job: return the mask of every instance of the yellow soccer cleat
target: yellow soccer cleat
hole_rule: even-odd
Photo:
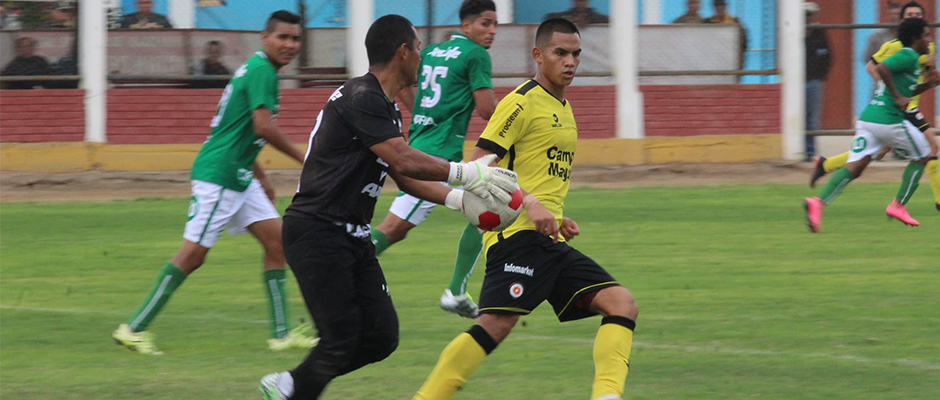
[[[155,335],[147,331],[137,332],[133,332],[128,325],[123,323],[113,332],[112,337],[116,343],[129,349],[143,354],[156,355],[164,354],[156,348],[154,342]]]
[[[272,338],[267,340],[269,350],[278,351],[292,348],[309,349],[317,345],[319,338],[314,338],[306,335],[311,329],[310,324],[303,324],[290,331],[287,335],[282,338]]]

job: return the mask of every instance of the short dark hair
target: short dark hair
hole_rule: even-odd
[[[402,16],[393,14],[389,14],[381,17],[372,24],[367,33],[365,43],[370,66],[385,64],[392,60],[397,50],[402,44],[406,44],[409,49],[414,49],[414,43],[416,36],[412,23],[406,18]]]
[[[922,36],[927,27],[927,23],[924,19],[918,18],[907,18],[902,21],[898,29],[898,40],[906,47],[911,45],[914,41]]]
[[[536,32],[536,46],[541,47],[547,45],[555,32],[567,34],[578,34],[580,37],[580,32],[575,24],[568,20],[563,18],[551,18],[541,23]]]
[[[899,18],[904,18],[904,14],[907,8],[916,7],[921,9],[922,14],[925,14],[925,10],[923,6],[919,3],[916,1],[910,1],[901,6],[899,13]]]
[[[486,11],[491,11],[496,12],[496,6],[493,0],[465,0],[462,4],[459,11],[459,19],[462,21],[470,17],[476,16]]]
[[[300,24],[301,20],[300,16],[291,12],[284,10],[280,10],[271,14],[266,23],[265,28],[265,32],[273,32],[276,28],[277,23]]]

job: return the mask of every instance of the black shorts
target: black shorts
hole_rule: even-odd
[[[557,317],[562,322],[589,317],[597,314],[577,305],[578,300],[583,296],[607,287],[620,285],[606,271],[590,258],[563,242],[553,243],[551,238],[533,231],[521,231],[491,246],[487,253],[486,270],[479,301],[480,313],[528,314],[547,299],[553,307]]]
[[[922,132],[926,132],[930,127],[930,125],[918,108],[915,108],[910,110],[905,111],[905,119],[915,126]]]

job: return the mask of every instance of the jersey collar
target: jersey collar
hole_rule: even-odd
[[[547,94],[558,101],[564,106],[567,106],[567,102],[568,101],[559,99],[553,94],[549,91],[536,80],[535,79],[531,79],[532,82],[536,83],[536,85],[540,87]]]

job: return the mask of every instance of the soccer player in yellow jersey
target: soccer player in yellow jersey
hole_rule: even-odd
[[[935,199],[935,206],[940,212],[940,165],[937,160],[937,154],[940,147],[934,135],[930,131],[930,126],[918,108],[920,95],[912,97],[905,114],[905,126],[909,129],[917,129],[924,132],[930,146],[931,153],[930,158],[925,168]],[[816,155],[810,186],[814,187],[817,180],[828,173],[833,172],[843,167],[847,162],[850,152],[846,152],[839,155],[828,158]],[[876,82],[880,84],[880,79],[874,71],[878,64],[900,51],[904,47],[897,38],[884,43],[880,49],[871,57],[866,68]],[[921,77],[918,83],[922,83],[930,70],[936,70],[936,57],[935,46],[932,41],[929,46],[929,54],[921,55],[918,61],[921,67]],[[902,21],[908,18],[924,18],[924,8],[914,0],[903,5],[900,11]],[[885,147],[877,158],[881,159],[890,149]]]
[[[565,88],[571,84],[580,61],[581,43],[578,28],[568,20],[557,18],[545,21],[538,28],[532,56],[538,66],[538,74],[501,100],[473,152],[474,158],[494,153],[499,159],[499,166],[516,171],[521,189],[526,192],[523,203],[525,210],[511,226],[501,232],[486,232],[483,239],[487,262],[480,297],[480,314],[471,328],[458,336],[444,349],[436,366],[415,396],[414,400],[442,400],[451,398],[483,360],[505,339],[521,315],[528,314],[547,299],[560,321],[565,322],[599,314],[603,316],[594,344],[595,377],[591,399],[621,400],[628,371],[633,332],[638,311],[631,293],[618,284],[601,266],[566,243],[579,234],[578,224],[563,215],[565,198],[568,191],[578,132],[571,106],[565,98]]]

